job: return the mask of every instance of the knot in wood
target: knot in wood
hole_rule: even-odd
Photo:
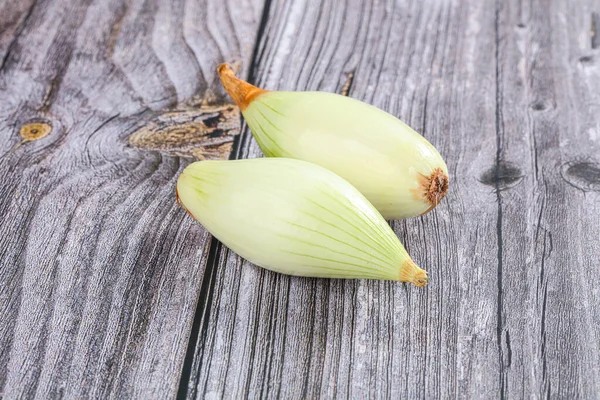
[[[26,142],[38,140],[48,135],[52,131],[52,127],[49,123],[36,121],[37,122],[30,122],[22,126],[20,130],[20,134],[24,142]]]

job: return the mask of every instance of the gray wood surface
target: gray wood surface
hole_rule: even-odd
[[[256,82],[268,89],[342,91],[351,75],[350,96],[370,102],[404,119],[431,140],[446,158],[451,174],[451,190],[444,202],[427,216],[392,225],[416,261],[430,271],[430,285],[424,290],[395,283],[290,278],[256,268],[222,247],[205,301],[188,392],[190,398],[504,398],[596,398],[600,392],[600,282],[598,276],[600,248],[600,54],[594,43],[593,22],[600,5],[597,1],[536,1],[531,2],[507,1],[400,1],[376,2],[312,1],[272,2],[257,56]],[[240,157],[260,157],[260,152],[246,131]]]
[[[600,5],[597,0],[566,0],[288,1],[219,1],[163,0],[3,1],[0,8],[0,398],[171,398],[177,394],[191,398],[597,398],[600,390]],[[219,244],[174,203],[173,189],[178,172],[194,157],[255,157],[262,155],[246,128],[238,137],[237,114],[227,104],[214,70],[223,61],[237,63],[240,75],[268,89],[339,91],[390,111],[423,133],[445,156],[451,176],[450,194],[427,216],[391,224],[415,260],[430,272],[430,284],[425,290],[390,282],[304,279],[282,276],[253,266]],[[38,129],[48,123],[52,129],[46,137],[23,142],[20,128]]]
[[[262,9],[262,1],[140,1],[103,0],[91,1],[52,0],[48,1],[1,1],[0,11],[0,398],[169,398],[177,392],[211,238],[175,204],[174,185],[177,175],[189,161],[163,153],[136,149],[128,144],[128,135],[159,120],[163,114],[187,110],[203,100],[217,101],[224,96],[214,72],[221,61],[238,59],[248,71]],[[20,128],[33,120],[53,126],[47,137],[20,145]],[[177,123],[186,124],[186,114],[182,111]]]

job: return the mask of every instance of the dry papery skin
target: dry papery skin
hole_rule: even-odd
[[[410,259],[405,261],[404,262],[401,271],[400,282],[409,282],[413,284],[418,287],[425,287],[428,283],[428,272],[420,268]]]
[[[242,111],[244,111],[253,100],[258,96],[269,91],[257,87],[247,82],[236,77],[231,67],[227,64],[221,64],[218,68],[218,72],[223,85],[226,90]]]
[[[415,198],[422,200],[429,204],[430,208],[421,215],[423,215],[429,212],[438,205],[445,195],[447,194],[449,186],[449,177],[445,174],[441,168],[436,168],[430,176],[419,175],[419,189],[414,191]]]

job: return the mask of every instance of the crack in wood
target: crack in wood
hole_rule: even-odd
[[[501,180],[499,175],[503,161],[504,130],[503,119],[503,96],[501,83],[502,75],[500,65],[501,60],[500,55],[500,2],[496,1],[495,7],[494,24],[495,58],[495,124],[496,138],[495,181],[497,208],[496,230],[497,246],[496,319],[496,338],[498,354],[498,361],[499,367],[498,374],[500,398],[504,398],[506,393],[507,383],[507,376],[506,372],[507,366],[502,338],[507,334],[507,330],[505,321],[506,315],[504,301],[504,250],[503,245],[504,241],[503,232],[503,201],[499,184]]]
[[[600,13],[593,12],[591,16],[590,38],[591,44],[591,49],[595,49],[600,47]]]

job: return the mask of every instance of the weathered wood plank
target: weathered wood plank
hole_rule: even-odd
[[[260,0],[198,2],[189,0],[161,1],[132,0],[82,1],[53,0],[36,2],[3,2],[0,22],[0,233],[0,398],[110,397],[163,398],[176,394],[209,247],[209,236],[175,204],[174,189],[175,178],[188,161],[157,152],[136,150],[127,143],[127,136],[165,112],[191,108],[203,98],[215,103],[224,95],[213,72],[220,61],[235,59],[242,64],[241,74],[247,74],[263,4]],[[20,144],[19,128],[32,121],[40,121],[53,127],[48,137]]]
[[[599,267],[597,257],[600,247],[600,233],[598,213],[600,205],[600,144],[597,133],[600,123],[598,88],[600,65],[594,58],[589,26],[599,2],[579,2],[575,8],[561,1],[539,2],[528,4],[502,4],[498,9],[498,36],[502,39],[498,52],[499,66],[498,75],[499,89],[497,99],[498,119],[497,144],[498,164],[513,166],[516,170],[498,181],[498,195],[498,233],[502,238],[501,261],[498,265],[502,294],[498,320],[498,340],[500,344],[502,392],[516,397],[521,393],[534,393],[541,398],[596,398],[599,392],[600,335],[598,299],[600,280],[591,272]]]
[[[414,259],[430,271],[430,285],[424,290],[393,283],[291,278],[256,268],[222,247],[207,293],[188,391],[188,397],[343,398],[473,398],[516,397],[589,398],[598,393],[600,353],[597,262],[600,232],[599,209],[600,55],[589,32],[596,2],[520,2],[489,1],[375,2],[297,1],[272,4],[257,58],[256,82],[268,89],[341,91],[351,74],[350,95],[378,106],[404,119],[431,140],[446,158],[451,174],[451,191],[442,204],[425,217],[392,224]],[[261,154],[246,130],[238,157],[255,157]]]

